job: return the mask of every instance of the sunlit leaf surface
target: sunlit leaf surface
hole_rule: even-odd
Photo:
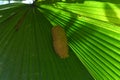
[[[97,2],[91,1],[93,2],[88,1],[83,4],[75,4],[59,3],[53,6],[50,6],[42,5],[40,11],[41,11],[46,15],[53,25],[54,25],[58,24],[63,26],[65,29],[68,36],[69,41],[69,45],[71,49],[75,52],[77,56],[82,62],[94,78],[98,80],[108,80],[112,79],[115,80],[119,80],[120,78],[120,15],[119,17],[120,10],[120,6],[119,4],[105,3]]]

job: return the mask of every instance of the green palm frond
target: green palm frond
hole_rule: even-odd
[[[0,80],[32,80],[30,79],[37,80],[75,80],[79,79],[84,80],[82,79],[88,80],[92,80],[92,78],[86,69],[69,48],[69,54],[72,56],[67,59],[61,59],[54,51],[52,44],[51,30],[52,26],[49,21],[45,18],[46,17],[35,8],[31,5],[27,5],[21,4],[15,6],[14,4],[11,4],[11,7],[6,6],[4,5],[5,8],[0,8],[1,9],[0,16],[1,14],[0,25],[0,60],[1,64],[0,71]]]
[[[56,7],[50,6],[45,6],[47,5],[40,6],[44,9],[43,12],[49,19],[53,24],[54,25],[58,24],[64,26],[65,26],[66,31],[68,36],[69,41],[69,45],[71,49],[75,52],[78,57],[83,63],[89,71],[94,78],[98,80],[103,79],[114,79],[119,80],[120,78],[120,65],[119,67],[120,61],[120,19],[119,12],[120,14],[119,4],[117,5],[110,3],[92,2],[85,2],[85,4],[73,4],[61,3],[57,5],[54,6]],[[97,6],[95,5],[96,3],[97,5]],[[58,6],[59,8],[59,9],[57,8]],[[111,7],[108,6],[110,5]],[[106,8],[107,6],[107,10]]]
[[[48,5],[43,4],[39,3],[35,3],[34,5],[18,3],[14,3],[6,5],[0,5],[0,80],[94,80],[92,79],[101,80],[120,80],[120,59],[120,15],[119,17],[120,9],[120,5],[107,2],[108,3],[93,1],[85,1],[84,4],[76,3],[70,3],[58,2],[54,4]],[[51,28],[56,25],[59,25],[65,29],[68,40],[69,52],[70,56],[65,59],[61,59],[55,52],[53,48],[52,38],[51,33]]]

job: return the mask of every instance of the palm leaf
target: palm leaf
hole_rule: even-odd
[[[51,30],[52,26],[48,20],[44,17],[42,13],[41,13],[35,8],[31,6],[33,5],[24,5],[24,3],[21,7],[21,3],[18,7],[18,4],[15,8],[13,4],[11,4],[11,7],[7,8],[7,4],[5,9],[2,8],[1,11],[0,16],[1,14],[0,25],[0,60],[1,64],[0,77],[1,80],[32,80],[30,79],[37,80],[67,80],[82,79],[80,80],[86,79],[84,80],[92,79],[92,78],[80,61],[77,58],[72,51],[70,51],[71,57],[70,57],[67,59],[63,60],[57,56],[53,49],[52,44]],[[8,14],[9,12],[9,16]],[[81,74],[81,78],[80,76]]]
[[[53,25],[59,24],[60,25],[65,26],[66,31],[68,35],[69,41],[69,45],[71,49],[75,52],[78,57],[83,63],[89,71],[94,78],[98,80],[103,79],[120,79],[120,65],[119,67],[120,61],[120,26],[120,18],[118,14],[120,13],[119,6],[119,4],[106,3],[96,2],[85,2],[85,4],[74,4],[60,3],[54,6],[49,6],[43,5],[41,6],[43,10],[40,10],[46,15],[48,15],[49,19]],[[103,9],[106,8],[107,6],[107,9]],[[97,6],[95,5],[96,3],[97,5]],[[59,8],[59,9],[57,8],[58,6]],[[107,13],[109,12],[110,14]]]
[[[120,38],[119,15],[119,4],[105,3],[98,2],[94,1],[87,1],[83,4],[72,4],[64,3],[60,2],[52,5],[39,5],[39,3],[34,5],[21,4],[17,4],[1,5],[0,8],[0,63],[1,67],[0,68],[0,80],[56,80],[93,80],[93,78],[98,80],[103,79],[111,79],[120,80],[120,65],[119,67],[120,61]],[[68,41],[69,51],[70,57],[66,59],[60,59],[56,54],[53,48],[52,43],[51,28],[55,25],[61,25],[65,30],[67,35]],[[98,13],[98,10],[100,10],[101,14]],[[109,15],[108,12],[113,12]],[[90,73],[92,76],[91,78]]]

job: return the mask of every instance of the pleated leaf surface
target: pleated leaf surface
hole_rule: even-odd
[[[66,31],[68,37],[69,43],[70,48],[74,51],[76,55],[85,66],[93,77],[97,80],[119,80],[120,78],[120,18],[119,16],[120,12],[120,8],[119,4],[105,3],[98,2],[94,1],[87,1],[83,4],[75,4],[59,3],[53,6],[51,6],[41,5],[41,7],[40,11],[42,11],[48,18],[50,22],[54,25],[58,24],[64,27]]]
[[[51,33],[51,29],[53,26],[47,18],[39,9],[32,5],[26,4],[11,4],[7,5],[1,5],[0,8],[0,80],[93,80],[93,78],[86,69],[81,62],[70,48],[69,47],[69,51],[70,57],[66,59],[61,59],[55,52],[53,48],[52,38]]]

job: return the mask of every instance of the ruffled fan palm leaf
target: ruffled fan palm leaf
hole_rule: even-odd
[[[25,4],[19,3],[3,5],[0,6],[0,80],[95,80],[93,79],[100,80],[120,80],[120,14],[120,5],[106,2],[87,1],[83,3],[66,3],[60,2],[52,4],[43,4],[40,2],[32,4]],[[69,57],[65,59],[61,59],[54,50],[53,46],[53,42],[51,32],[52,27],[56,25],[60,25],[65,31],[67,36],[69,49]]]

